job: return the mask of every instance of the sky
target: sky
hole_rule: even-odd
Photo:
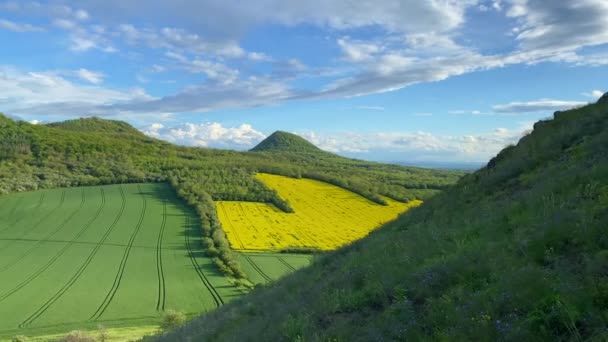
[[[332,152],[362,159],[389,162],[483,162],[528,133],[537,120],[550,118],[553,112],[595,102],[608,87],[608,0],[549,1],[543,0],[265,0],[251,1],[221,0],[189,0],[155,1],[134,0],[26,1],[0,1],[0,39],[4,48],[0,57],[0,111],[16,119],[40,123],[92,116],[126,121],[150,136],[184,145],[247,150],[276,130],[291,131]]]

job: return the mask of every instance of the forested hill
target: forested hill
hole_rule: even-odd
[[[419,197],[423,198],[453,183],[465,173],[405,167],[353,160],[326,153],[313,156],[282,150],[272,154],[198,148],[178,146],[148,137],[126,123],[96,118],[79,119],[45,125],[33,125],[26,122],[16,121],[0,114],[0,193],[68,186],[166,180],[171,175],[193,172],[199,181],[205,184],[205,191],[215,199],[271,201],[268,195],[261,195],[263,187],[251,177],[256,172],[265,172],[296,177],[322,178],[362,194],[371,199],[384,195],[403,200]],[[268,142],[284,137],[310,149],[320,150],[303,139],[286,133],[278,132],[269,137]]]
[[[82,118],[47,124],[48,126],[61,129],[81,132],[100,133],[116,133],[129,134],[142,135],[144,134],[127,123],[122,121],[108,120],[95,117],[90,118]]]
[[[261,152],[289,152],[320,153],[326,153],[305,139],[297,135],[291,133],[280,131],[276,131],[250,150],[252,151]]]
[[[482,169],[461,179],[456,185],[432,198],[423,205],[357,243],[320,258],[312,265],[266,288],[258,289],[248,296],[193,321],[184,327],[152,340],[169,341],[418,341],[434,340],[455,341],[608,341],[608,136],[608,94],[597,103],[573,110],[555,113],[555,119],[537,122],[532,133],[522,138],[517,145],[504,149]]]

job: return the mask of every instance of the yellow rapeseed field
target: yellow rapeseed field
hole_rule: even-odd
[[[281,197],[289,201],[295,213],[284,213],[271,204],[233,201],[216,201],[219,217],[232,248],[239,250],[272,250],[299,247],[310,247],[325,250],[331,250],[361,238],[384,223],[394,219],[401,213],[415,206],[421,205],[421,201],[413,201],[404,204],[387,198],[388,206],[379,205],[347,190],[319,181],[308,179],[297,179],[267,174],[259,174],[255,176],[270,188],[276,190]]]

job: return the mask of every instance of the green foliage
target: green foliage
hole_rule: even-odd
[[[143,135],[142,133],[127,123],[122,121],[108,120],[95,117],[90,118],[83,118],[48,124],[48,126],[66,130],[82,132],[112,133],[124,133],[138,135]]]
[[[300,136],[291,133],[280,131],[276,131],[261,142],[258,145],[251,149],[251,151],[260,152],[282,151],[289,152],[309,153],[318,154],[324,154],[326,153]]]
[[[235,200],[271,203],[285,212],[294,212],[290,204],[252,176],[258,171],[296,177],[303,176],[330,182],[360,194],[378,203],[385,203],[380,194],[404,201],[416,198],[425,199],[454,182],[465,173],[457,172],[428,170],[360,161],[340,157],[320,150],[302,138],[288,133],[277,132],[265,141],[273,148],[259,148],[268,152],[239,152],[174,146],[145,136],[124,122],[104,120],[99,118],[79,119],[46,125],[34,125],[0,116],[0,194],[50,188],[123,183],[169,181],[183,199],[196,210],[200,217],[207,254],[220,259],[216,263],[227,275],[243,277],[224,237],[215,210],[214,200]]]
[[[312,266],[256,291],[244,298],[194,320],[182,329],[150,340],[168,341],[199,340],[229,341],[253,339],[275,341],[295,340],[318,341],[408,340],[475,341],[608,341],[608,233],[608,96],[603,101],[578,109],[556,113],[555,119],[537,123],[533,132],[521,139],[517,145],[505,149],[482,170],[465,176],[454,186],[429,199],[422,205],[364,239],[340,250],[319,257]],[[263,314],[250,314],[250,308],[263,307]]]
[[[173,329],[183,325],[186,321],[186,317],[184,313],[178,311],[172,310],[167,310],[163,315],[161,325],[160,325],[163,330]]]
[[[13,337],[12,337],[11,341],[14,342],[25,342],[29,341],[28,337],[23,335],[17,335]]]

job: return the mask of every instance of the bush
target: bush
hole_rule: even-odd
[[[86,335],[83,331],[76,330],[71,332],[62,339],[61,341],[66,342],[96,342],[96,340],[92,337]]]
[[[186,320],[186,316],[181,312],[173,310],[169,310],[163,314],[163,318],[161,324],[161,329],[166,330],[173,329],[183,325]]]

